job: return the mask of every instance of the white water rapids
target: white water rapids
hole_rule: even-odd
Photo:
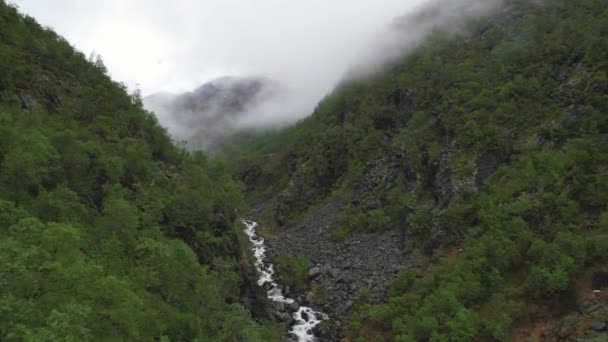
[[[256,222],[243,220],[246,227],[245,231],[252,245],[252,250],[256,259],[255,265],[260,275],[258,281],[258,286],[269,286],[267,294],[269,299],[275,302],[290,304],[294,303],[293,299],[285,297],[282,292],[281,287],[274,279],[275,272],[274,267],[271,263],[265,262],[266,258],[266,248],[264,239],[257,235],[256,229],[258,225]],[[316,340],[312,332],[313,328],[324,320],[328,319],[327,315],[315,311],[308,307],[301,306],[298,311],[294,312],[292,316],[294,319],[295,323],[289,332],[297,337],[299,342],[313,342]]]

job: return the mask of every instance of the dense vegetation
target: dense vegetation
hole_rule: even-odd
[[[242,255],[237,239],[236,209],[242,204],[240,187],[201,154],[190,154],[175,147],[151,114],[142,109],[140,98],[106,76],[103,64],[99,58],[89,61],[53,31],[41,27],[31,18],[20,15],[16,9],[0,2],[0,340],[57,341],[109,340],[114,341],[218,341],[277,340],[274,328],[254,322],[240,302]]]
[[[606,265],[608,245],[608,89],[608,8],[603,0],[548,0],[540,2],[514,2],[500,15],[471,24],[470,33],[460,36],[435,31],[421,47],[373,79],[347,82],[321,103],[312,116],[288,131],[263,137],[236,170],[252,198],[274,196],[274,211],[269,213],[280,227],[292,221],[321,202],[338,201],[344,204],[342,223],[335,233],[337,239],[356,231],[401,228],[410,236],[404,250],[435,254],[430,266],[398,275],[386,304],[374,305],[359,301],[350,329],[361,340],[434,341],[505,340],[519,319],[539,315],[548,305],[556,316],[575,301],[575,284],[586,273]]]
[[[306,290],[308,285],[310,264],[306,258],[301,256],[285,255],[281,255],[274,260],[274,264],[278,273],[280,285],[281,284],[297,291]]]

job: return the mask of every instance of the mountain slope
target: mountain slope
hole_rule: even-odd
[[[358,292],[348,333],[362,340],[506,340],[516,328],[555,320],[571,310],[598,303],[605,308],[574,321],[607,320],[606,298],[579,292],[587,278],[602,279],[608,244],[608,155],[603,147],[608,141],[608,50],[603,42],[608,28],[608,13],[603,0],[548,0],[540,2],[510,1],[500,15],[471,23],[467,34],[456,36],[436,31],[420,47],[375,78],[347,82],[320,103],[313,115],[288,131],[264,138],[253,153],[242,160],[236,174],[246,185],[250,201],[269,200],[261,211],[268,220],[280,227],[296,226],[303,218],[328,202],[340,205],[340,223],[328,227],[337,241],[355,232],[380,232],[399,229],[406,237],[402,252],[426,255],[418,266],[397,276],[385,304],[370,303],[366,291]],[[564,333],[573,339],[581,334],[578,328]],[[313,291],[321,282],[313,281]]]
[[[241,268],[245,263],[238,242],[236,209],[242,204],[239,186],[200,154],[190,154],[174,146],[152,114],[142,109],[141,99],[110,79],[100,59],[90,63],[61,37],[0,1],[0,280],[0,340],[63,341],[111,340],[116,341],[180,341],[273,340],[278,338],[273,327],[255,322],[241,303],[240,290],[243,283]]]
[[[255,120],[254,116],[260,111],[262,106],[272,100],[276,101],[281,95],[282,90],[280,86],[271,80],[263,77],[224,77],[205,84],[191,92],[175,96],[167,94],[155,94],[144,98],[144,104],[158,116],[162,124],[167,125],[169,132],[178,141],[185,141],[185,146],[193,150],[216,151],[231,141],[251,131],[251,127],[246,127],[247,120]]]

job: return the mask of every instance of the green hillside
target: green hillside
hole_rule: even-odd
[[[237,210],[242,204],[241,189],[222,169],[215,166],[201,154],[190,154],[174,146],[152,114],[143,110],[140,95],[128,93],[123,85],[112,82],[100,59],[90,62],[61,37],[0,1],[0,341],[267,341],[278,339],[274,328],[254,322],[241,303],[240,292],[243,261],[237,235]]]
[[[355,341],[503,341],[515,330],[539,318],[556,319],[579,306],[577,288],[591,275],[606,269],[608,245],[608,74],[608,8],[604,0],[548,0],[539,2],[512,1],[500,15],[472,23],[470,32],[461,36],[435,31],[420,47],[372,79],[346,82],[321,102],[312,116],[292,128],[248,143],[235,174],[245,184],[251,203],[269,200],[265,215],[276,227],[290,226],[323,204],[335,201],[342,204],[340,225],[332,233],[337,241],[354,232],[400,229],[407,235],[404,252],[425,254],[427,261],[417,268],[398,275],[386,304],[370,305],[362,295],[348,328]]]

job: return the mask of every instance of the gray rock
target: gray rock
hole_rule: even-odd
[[[280,312],[285,311],[285,304],[281,302],[273,302],[273,305],[276,310]]]
[[[313,303],[313,302],[315,298],[314,293],[312,292],[308,292],[305,297],[306,302],[309,303]]]
[[[311,278],[315,278],[321,275],[321,269],[318,267],[314,267],[309,270],[308,276]]]
[[[283,313],[279,315],[279,317],[280,321],[290,326],[294,324],[295,322],[293,318],[290,314],[286,313]]]
[[[27,111],[30,112],[33,110],[36,103],[34,99],[27,90],[22,90],[19,92],[19,96],[22,104],[22,108]]]
[[[330,321],[324,321],[317,325],[313,328],[313,333],[315,337],[331,341],[337,340],[337,326]]]
[[[335,268],[331,270],[331,276],[334,278],[338,278],[340,276],[341,272],[339,269]]]
[[[601,332],[606,331],[607,327],[607,325],[605,322],[597,321],[593,321],[590,326],[594,331]]]
[[[349,269],[351,268],[353,264],[351,260],[345,260],[342,264],[342,268],[345,269]]]
[[[445,151],[441,156],[441,157],[437,166],[437,171],[434,178],[433,188],[433,192],[435,196],[437,203],[440,208],[446,208],[451,201],[453,194],[452,175],[452,171],[449,165],[449,154]]]
[[[286,303],[286,307],[287,311],[294,313],[292,312],[297,312],[300,308],[299,304],[298,303],[294,301],[293,303],[287,304]]]

